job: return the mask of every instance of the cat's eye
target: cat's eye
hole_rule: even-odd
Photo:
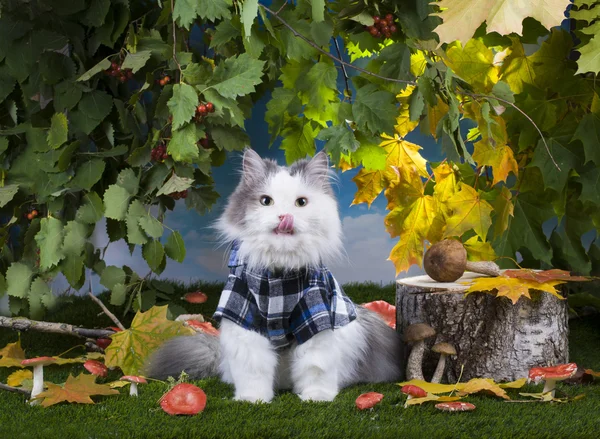
[[[264,206],[269,206],[274,204],[274,202],[272,198],[268,196],[265,195],[260,198],[260,203]]]
[[[302,197],[301,197],[296,200],[295,205],[299,207],[303,207],[307,205],[308,201],[306,198]]]

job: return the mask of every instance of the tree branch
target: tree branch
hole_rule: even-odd
[[[356,66],[346,62],[318,46],[318,45],[297,31],[288,23],[275,12],[263,4],[259,3],[259,6],[276,18],[282,25],[292,32],[293,35],[301,39],[318,51],[344,66],[359,71],[363,73],[386,81],[411,85],[416,85],[415,81],[404,80],[386,77]]]
[[[177,58],[176,51],[176,36],[177,28],[175,20],[173,13],[174,9],[174,0],[171,0],[171,11],[173,32],[173,59],[177,66],[180,74],[179,76],[179,80],[181,81],[182,75],[182,69],[180,64]]]
[[[350,104],[352,103],[352,97],[350,89],[349,90],[348,76],[345,65],[343,63],[341,66],[344,78],[345,84],[345,88]],[[337,38],[333,38],[335,44],[336,50],[339,58],[342,59],[342,57],[339,45]]]
[[[92,294],[91,290],[88,294],[93,301],[99,305],[102,309],[105,315],[111,319],[119,329],[124,330],[125,330],[125,328],[115,315],[106,308],[102,301]]]
[[[25,389],[23,389],[6,385],[7,384],[0,383],[0,389],[1,389],[16,393],[21,393],[25,394],[28,398],[31,397],[31,392]]]
[[[90,329],[77,327],[69,324],[39,321],[36,321],[21,317],[15,318],[0,316],[0,327],[21,331],[36,330],[36,331],[61,334],[66,334],[84,338],[97,338],[108,337],[116,332],[112,330],[100,329]]]

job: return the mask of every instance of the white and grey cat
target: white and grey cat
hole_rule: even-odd
[[[356,318],[342,327],[320,331],[302,344],[294,343],[283,349],[277,349],[267,337],[257,331],[249,330],[227,319],[222,319],[219,337],[202,334],[172,339],[166,343],[151,357],[146,369],[147,376],[159,378],[178,376],[183,369],[194,378],[218,376],[235,387],[235,400],[271,402],[276,389],[291,389],[303,400],[332,401],[341,388],[360,382],[385,382],[399,379],[401,374],[400,337],[378,315],[356,305]],[[330,182],[332,176],[326,154],[322,151],[309,160],[300,160],[289,167],[278,166],[274,161],[262,158],[254,151],[248,149],[244,152],[241,181],[229,199],[224,212],[216,224],[225,241],[238,243],[238,255],[249,270],[300,270],[330,262],[342,254],[342,229],[336,200]]]

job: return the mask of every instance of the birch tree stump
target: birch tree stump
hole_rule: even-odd
[[[464,364],[461,381],[477,378],[492,378],[497,381],[511,381],[527,376],[531,367],[558,364],[568,362],[568,309],[566,301],[542,292],[531,292],[532,301],[522,297],[514,306],[509,299],[485,293],[474,293],[465,297],[463,293],[468,287],[458,283],[481,276],[474,273],[467,273],[455,283],[438,283],[427,275],[397,280],[396,309],[398,331],[403,334],[408,325],[421,322],[429,324],[436,330],[437,335],[426,341],[427,347],[423,363],[423,372],[426,380],[430,380],[440,355],[431,352],[430,348],[435,343],[444,341],[456,346],[457,356],[447,358],[443,382],[457,382]],[[411,347],[403,342],[403,358],[407,359]]]

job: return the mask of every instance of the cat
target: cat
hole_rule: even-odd
[[[241,181],[228,200],[225,210],[215,224],[224,242],[233,243],[229,259],[230,273],[214,317],[220,324],[220,336],[201,334],[170,339],[149,358],[145,374],[155,378],[177,377],[182,370],[197,379],[216,376],[235,386],[235,400],[271,402],[277,389],[290,389],[303,400],[332,401],[342,388],[359,382],[386,382],[401,379],[400,336],[375,313],[351,302],[324,263],[336,260],[343,254],[341,221],[331,181],[335,176],[330,169],[327,153],[321,151],[311,159],[301,159],[288,167],[280,166],[274,161],[262,158],[249,148],[243,154]]]

